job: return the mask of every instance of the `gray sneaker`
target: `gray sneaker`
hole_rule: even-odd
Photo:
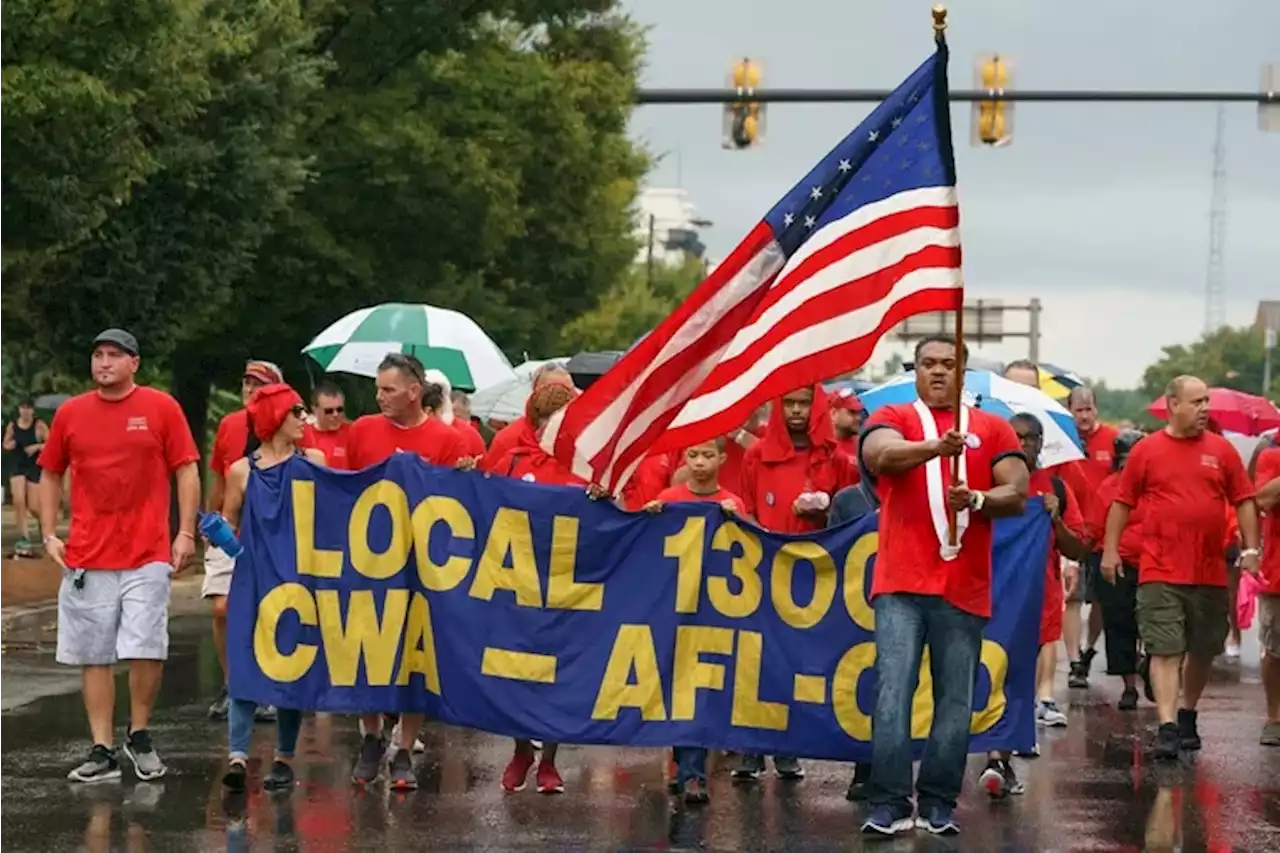
[[[789,780],[798,780],[804,778],[804,771],[798,759],[790,756],[774,756],[773,760],[774,764],[774,768],[779,778]]]
[[[121,771],[115,750],[99,744],[95,744],[90,751],[87,759],[69,772],[67,778],[75,782],[88,783],[121,779]]]
[[[763,756],[751,754],[742,754],[738,766],[732,771],[732,778],[737,781],[751,781],[758,780],[764,771],[765,767],[765,760]]]
[[[123,754],[133,763],[135,774],[139,780],[148,781],[163,777],[166,773],[167,769],[156,752],[153,748],[149,731],[144,729],[132,732],[123,746]]]

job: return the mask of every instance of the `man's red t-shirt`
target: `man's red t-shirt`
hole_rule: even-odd
[[[420,425],[409,428],[400,427],[383,414],[361,416],[351,426],[348,447],[348,453],[352,470],[365,468],[383,461],[399,451],[415,453],[428,463],[445,467],[454,467],[466,454],[462,438],[458,431],[434,417],[429,417]]]
[[[1207,431],[1193,438],[1176,438],[1161,430],[1134,445],[1123,471],[1116,500],[1130,507],[1141,507],[1146,511],[1142,528],[1143,550],[1139,568],[1139,583],[1163,582],[1172,584],[1226,586],[1227,580],[1223,546],[1227,528],[1226,504],[1236,505],[1255,494],[1240,456],[1227,439]]]
[[[337,470],[345,470],[350,468],[349,446],[351,430],[351,424],[344,422],[335,430],[323,431],[310,424],[305,424],[303,438],[299,446],[318,450],[324,454],[327,467]]]
[[[586,482],[574,474],[570,468],[538,447],[529,447],[524,442],[511,450],[497,466],[493,473],[525,481],[549,485],[572,486],[587,486]]]
[[[154,562],[171,562],[170,517],[170,474],[200,457],[180,405],[167,393],[140,385],[120,400],[105,400],[95,391],[79,395],[61,405],[54,418],[38,464],[45,470],[62,474],[70,467],[72,519],[65,556],[68,566],[84,569],[129,570]]]
[[[656,499],[663,503],[698,502],[709,502],[721,504],[725,501],[731,501],[739,514],[745,514],[745,506],[742,500],[735,494],[721,487],[714,493],[704,494],[694,493],[686,483],[667,488],[660,492]]]
[[[1261,560],[1260,576],[1263,583],[1263,591],[1275,595],[1280,595],[1280,505],[1267,511],[1262,521],[1263,554]],[[1273,447],[1264,451],[1258,458],[1255,476],[1255,484],[1260,489],[1268,483],[1280,477],[1280,448]]]
[[[877,476],[875,485],[882,501],[879,528],[879,550],[873,579],[872,596],[888,593],[908,593],[939,596],[957,608],[987,618],[991,612],[991,569],[993,536],[991,519],[980,512],[971,512],[959,555],[952,561],[943,560],[928,498],[926,468],[922,465],[900,474]],[[994,486],[993,468],[1003,458],[1022,455],[1021,443],[1011,426],[1000,418],[977,409],[969,411],[969,433],[979,446],[966,449],[967,484],[972,491],[987,491]],[[883,406],[868,419],[863,436],[878,428],[891,428],[910,441],[924,441],[923,427],[913,404]],[[939,436],[955,425],[955,413],[948,409],[931,409]],[[941,459],[943,495],[951,484],[950,459]]]
[[[228,468],[235,462],[244,457],[249,434],[248,415],[247,410],[242,408],[224,416],[216,429],[210,465],[210,470],[225,479]]]
[[[1101,550],[1105,536],[1106,520],[1111,506],[1119,492],[1121,476],[1120,472],[1113,472],[1100,484],[1095,500],[1089,509],[1089,514],[1085,519],[1085,532],[1097,552]],[[1147,511],[1143,505],[1130,509],[1129,517],[1120,539],[1119,550],[1122,561],[1127,565],[1135,568],[1140,564],[1142,551],[1142,526]]]
[[[521,437],[525,433],[527,421],[525,417],[521,417],[497,432],[491,442],[487,452],[478,466],[484,472],[497,472],[498,467],[510,451],[517,447],[521,442]]]
[[[1092,513],[1098,490],[1104,480],[1110,475],[1114,458],[1114,442],[1118,432],[1115,428],[1105,424],[1098,423],[1089,435],[1083,437],[1085,459],[1057,466],[1056,471],[1079,498],[1082,511],[1087,519]]]
[[[856,462],[858,435],[853,435],[847,438],[836,437],[837,449]]]
[[[1047,557],[1044,594],[1039,641],[1041,645],[1057,641],[1062,635],[1064,596],[1061,567],[1061,556],[1055,537],[1051,542]],[[1061,509],[1061,517],[1066,527],[1078,537],[1084,537],[1085,524],[1079,504],[1069,484],[1062,480],[1066,503]],[[1052,481],[1057,472],[1039,469],[1031,473],[1028,489],[1028,497],[1043,497],[1047,495],[1056,495]]]
[[[622,489],[620,494],[625,508],[630,511],[637,511],[658,497],[661,492],[670,486],[673,472],[673,461],[683,455],[678,453],[662,453],[646,456]]]

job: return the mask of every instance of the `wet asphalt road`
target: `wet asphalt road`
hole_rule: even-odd
[[[889,841],[863,841],[856,830],[864,808],[844,801],[849,768],[830,762],[807,762],[808,779],[794,784],[767,777],[755,786],[733,786],[724,770],[713,773],[710,805],[698,811],[672,807],[665,792],[664,758],[655,750],[564,748],[559,762],[568,788],[564,795],[502,794],[498,782],[510,750],[508,740],[444,726],[428,727],[426,755],[415,758],[422,789],[412,795],[389,795],[384,786],[355,791],[347,777],[357,740],[353,721],[323,716],[306,720],[299,749],[299,786],[288,796],[253,792],[238,802],[225,802],[220,786],[226,729],[204,718],[217,681],[217,665],[201,619],[175,621],[171,660],[152,732],[171,773],[158,783],[137,783],[126,768],[123,782],[71,787],[64,774],[84,756],[86,731],[79,694],[50,695],[23,704],[28,697],[67,688],[45,651],[6,650],[4,661],[3,804],[0,832],[6,851],[303,851],[553,851],[620,850],[795,851],[909,850],[1035,851],[1280,851],[1280,750],[1258,747],[1263,697],[1256,669],[1256,645],[1246,651],[1244,665],[1220,665],[1201,708],[1203,751],[1172,766],[1157,766],[1142,754],[1156,721],[1150,705],[1131,715],[1114,710],[1117,687],[1098,675],[1090,691],[1071,691],[1070,727],[1042,733],[1043,758],[1015,763],[1028,784],[1026,795],[992,803],[974,785],[965,790],[959,811],[963,835],[941,840],[919,832]],[[269,762],[273,731],[260,725],[255,740],[255,760]],[[983,763],[976,756],[969,767],[974,781]],[[117,721],[125,720],[122,689]]]

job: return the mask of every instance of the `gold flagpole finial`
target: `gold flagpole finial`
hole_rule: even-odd
[[[941,40],[944,36],[947,25],[947,9],[945,5],[939,4],[932,7],[933,28],[935,35],[935,39]]]

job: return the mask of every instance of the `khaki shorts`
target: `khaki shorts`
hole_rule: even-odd
[[[208,598],[214,596],[228,596],[235,564],[235,559],[226,555],[221,549],[209,545],[205,552],[204,567],[204,578],[202,586],[202,598]]]
[[[1225,587],[1201,585],[1180,585],[1161,582],[1139,584],[1136,597],[1136,610],[1139,632],[1147,654],[1162,656],[1189,653],[1201,658],[1212,658],[1222,653],[1229,628],[1228,615],[1229,609],[1228,592]]]
[[[1280,595],[1268,594],[1260,594],[1257,599],[1259,630],[1259,640],[1261,649],[1270,657],[1280,658]]]

